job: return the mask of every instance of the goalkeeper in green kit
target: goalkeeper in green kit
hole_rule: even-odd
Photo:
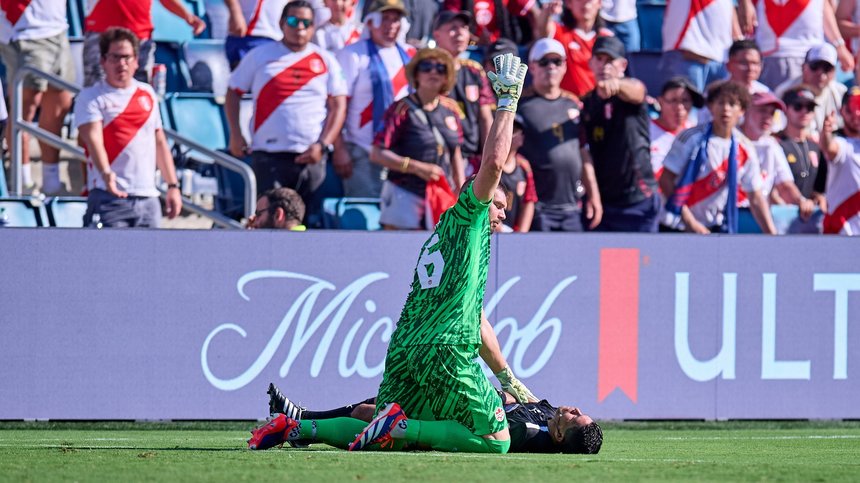
[[[349,447],[351,451],[376,446],[400,448],[406,446],[465,452],[506,453],[511,443],[503,402],[475,359],[480,355],[495,373],[504,388],[523,402],[537,402],[536,398],[516,378],[504,362],[495,334],[482,312],[490,253],[491,229],[503,220],[507,200],[499,188],[501,173],[510,149],[514,118],[527,69],[517,56],[506,54],[494,59],[496,72],[488,74],[498,98],[496,115],[485,145],[481,165],[476,175],[465,183],[454,206],[445,212],[421,250],[411,289],[388,347],[383,377],[376,400],[379,408],[376,418],[360,432]],[[255,450],[272,447],[291,437],[314,437],[327,421],[315,421],[312,428],[290,418],[279,417],[254,431],[248,446]]]

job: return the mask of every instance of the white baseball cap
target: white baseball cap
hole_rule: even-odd
[[[529,53],[529,62],[538,61],[548,54],[558,54],[562,59],[566,58],[565,50],[562,44],[555,39],[547,38],[543,38],[534,43]]]
[[[810,48],[806,55],[805,62],[810,63],[821,61],[824,61],[835,67],[837,64],[837,53],[835,47],[828,43],[824,43]]]

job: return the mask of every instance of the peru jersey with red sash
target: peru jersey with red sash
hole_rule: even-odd
[[[337,96],[346,96],[347,90],[342,70],[332,54],[312,44],[308,44],[305,49],[295,53],[280,42],[273,42],[254,49],[246,55],[230,76],[229,87],[240,93],[251,92],[254,98],[254,112],[251,128],[252,133],[251,150],[271,152],[302,152],[319,139],[327,114],[327,98]]]
[[[820,44],[825,41],[823,32],[824,26],[824,0],[755,0],[758,23],[755,38],[757,43],[761,49],[763,55],[779,57],[803,57],[811,46]]]
[[[732,41],[732,18],[734,6],[732,0],[669,0],[666,7],[662,31],[663,41],[663,51],[680,50],[686,50],[715,61],[722,62],[726,60],[727,51]]]
[[[74,112],[75,123],[78,127],[95,122],[102,122],[104,145],[111,168],[116,173],[118,187],[134,196],[159,196],[155,184],[156,158],[156,131],[162,128],[160,113],[156,97],[150,85],[134,81],[130,87],[121,89],[110,86],[104,81],[100,81],[92,86],[82,90],[76,100]],[[88,189],[96,189],[106,189],[102,177],[95,169],[91,157],[88,161]]]
[[[374,101],[373,88],[370,70],[370,58],[367,42],[359,41],[343,48],[337,54],[337,58],[343,69],[347,84],[349,98],[344,133],[344,139],[369,151],[374,137],[373,120],[373,105]],[[405,66],[397,45],[391,47],[377,47],[379,55],[384,65],[391,83],[394,101],[401,99],[410,93],[405,71]],[[411,57],[416,51],[412,46],[398,45]]]
[[[856,236],[860,235],[860,139],[852,138],[848,139],[837,137],[836,141],[839,147],[837,154],[833,160],[829,161],[827,176],[826,193],[828,212],[824,219],[824,233]]]
[[[52,37],[67,30],[68,26],[66,15],[66,0],[0,0],[0,43],[7,44],[11,41],[27,39],[42,39]]]
[[[141,40],[150,39],[153,30],[152,15],[152,0],[138,0],[134,1],[118,0],[87,0],[87,10],[84,27],[87,32],[94,32],[101,33],[112,27],[123,27],[132,31]]]
[[[711,135],[708,144],[708,156],[691,188],[690,196],[686,204],[695,218],[708,227],[722,225],[725,207],[728,199],[727,177],[730,140]],[[735,130],[734,135],[737,142],[738,190],[748,193],[761,189],[762,183],[758,158],[754,145],[739,131]],[[699,149],[708,123],[687,130],[678,135],[664,161],[664,169],[679,175],[683,173],[695,150]]]
[[[247,27],[246,36],[266,37],[279,40],[283,37],[283,33],[280,27],[280,19],[284,8],[289,0],[239,0],[239,4]]]
[[[658,181],[663,170],[663,161],[673,144],[678,134],[686,129],[692,127],[692,124],[688,119],[683,126],[672,132],[656,120],[650,120],[649,127],[650,146],[652,169],[656,178]]]

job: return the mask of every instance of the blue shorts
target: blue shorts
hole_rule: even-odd
[[[225,43],[225,53],[229,63],[231,70],[235,68],[247,53],[254,48],[272,42],[276,40],[267,37],[249,36],[241,37],[227,36]]]

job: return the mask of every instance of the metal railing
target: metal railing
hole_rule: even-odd
[[[11,106],[12,115],[9,124],[11,131],[11,158],[10,167],[11,195],[23,196],[22,159],[23,133],[25,132],[58,149],[67,151],[76,159],[86,161],[86,155],[83,149],[40,127],[35,123],[23,120],[23,106],[21,101],[23,94],[23,79],[28,73],[43,78],[52,86],[69,91],[76,95],[80,92],[81,88],[74,84],[30,66],[24,66],[18,69],[12,85]],[[174,142],[191,148],[197,153],[209,158],[209,162],[219,165],[240,175],[244,182],[243,216],[248,219],[256,210],[256,178],[251,168],[243,162],[229,155],[212,150],[172,130],[164,129],[166,137]],[[243,228],[242,224],[220,213],[195,204],[191,198],[183,196],[183,207],[189,211],[211,219],[214,224],[226,228]]]

